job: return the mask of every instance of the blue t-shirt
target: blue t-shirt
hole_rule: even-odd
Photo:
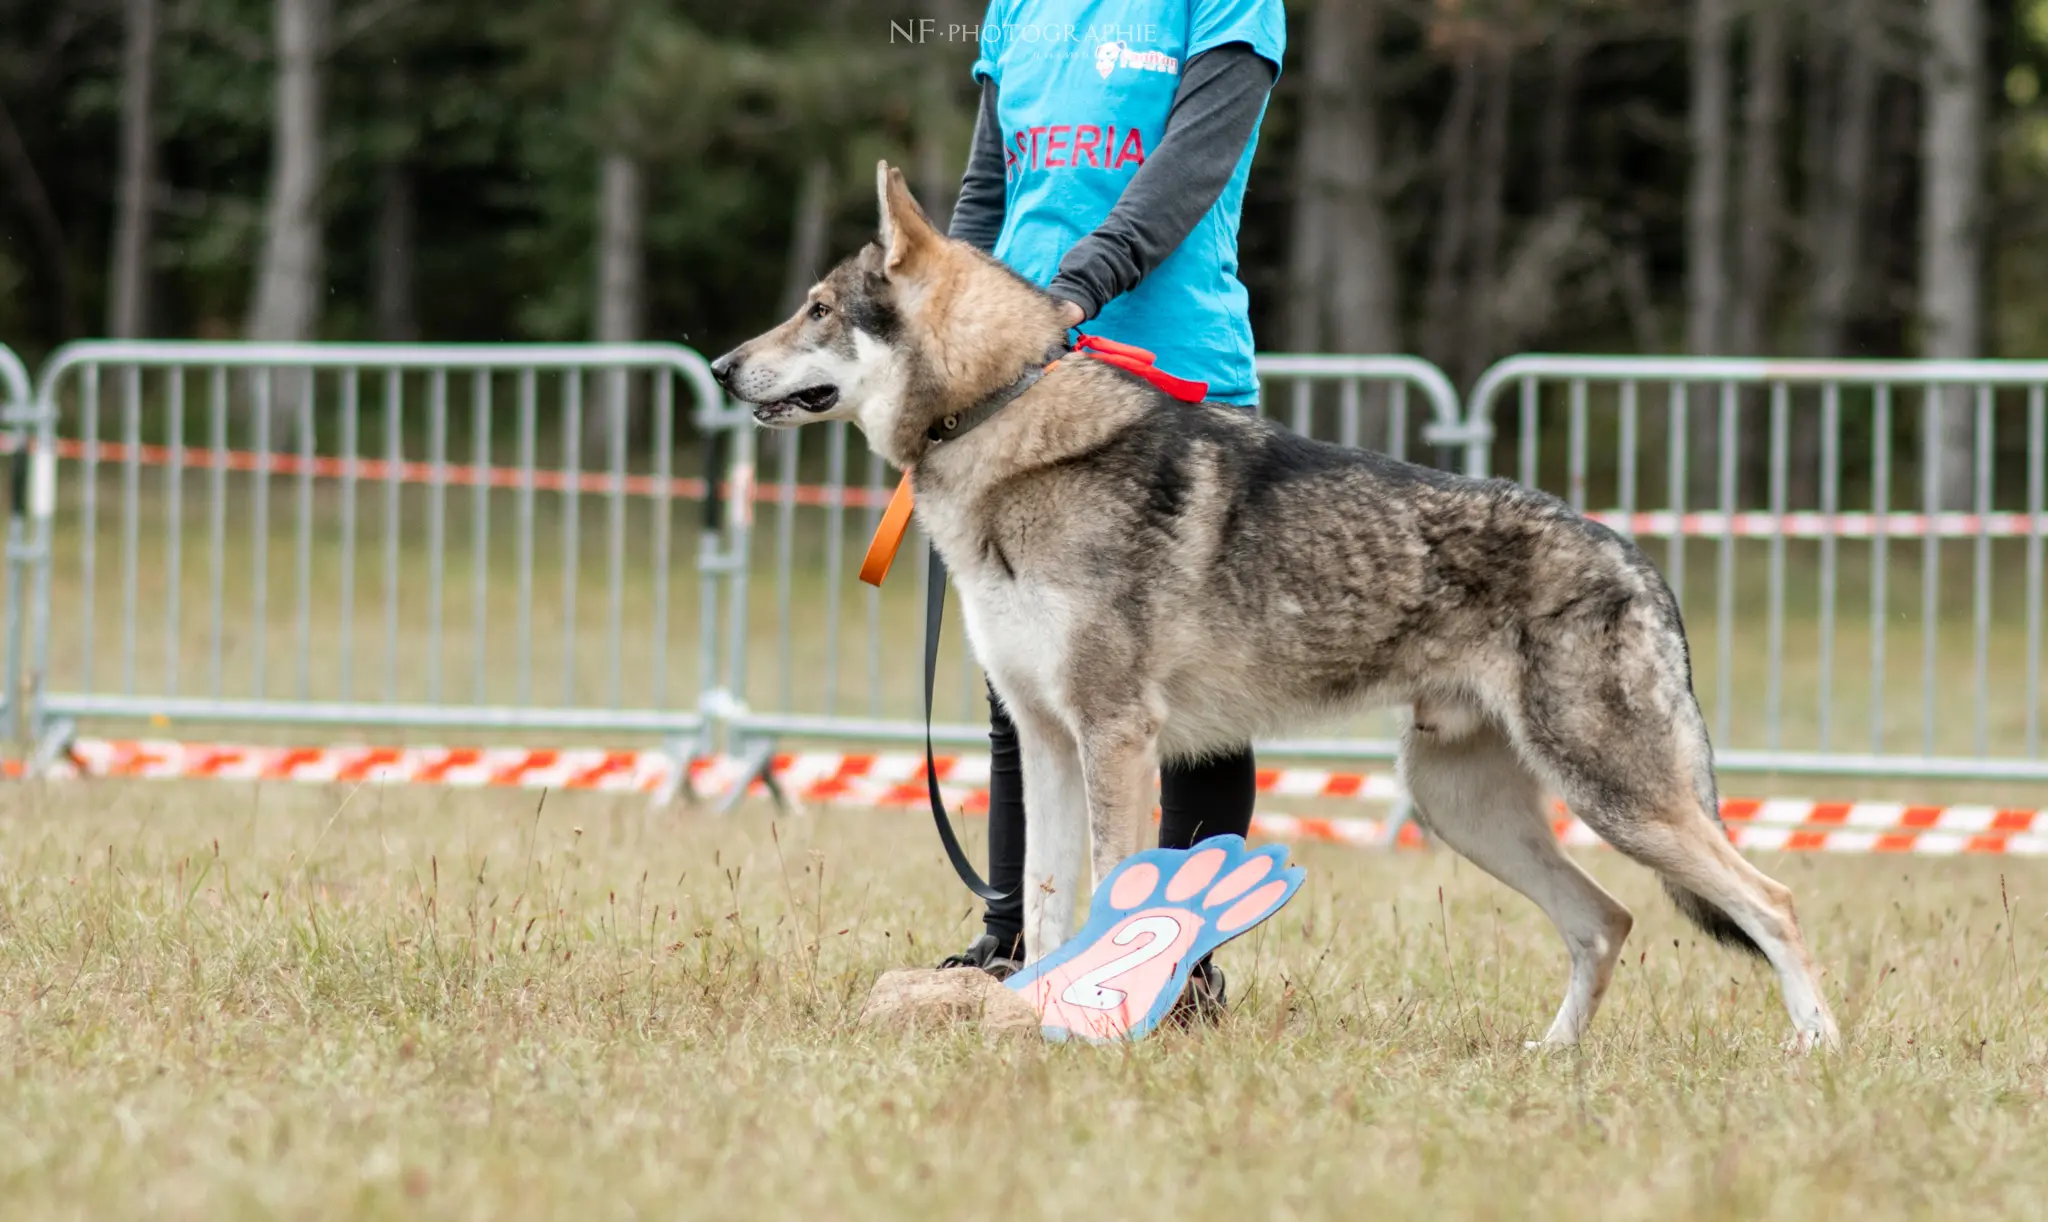
[[[1039,286],[1049,285],[1068,250],[1103,222],[1164,132],[1183,64],[1197,53],[1241,41],[1279,68],[1285,43],[1283,0],[990,0],[973,75],[994,82],[1006,150],[1006,217],[993,254]],[[1255,131],[1222,195],[1178,247],[1132,290],[1108,302],[1083,330],[1154,351],[1164,372],[1209,383],[1212,400],[1255,404],[1258,392],[1246,289],[1238,278],[1237,238],[1244,191],[1257,140]]]

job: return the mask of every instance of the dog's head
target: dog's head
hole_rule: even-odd
[[[923,453],[925,431],[944,415],[999,388],[1064,338],[1065,328],[1053,299],[975,249],[938,233],[911,195],[901,174],[885,162],[877,166],[880,235],[812,288],[793,318],[718,358],[712,372],[733,396],[752,405],[757,422],[776,429],[835,419],[854,420],[884,457],[905,467]]]

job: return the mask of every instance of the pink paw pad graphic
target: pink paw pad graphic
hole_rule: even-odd
[[[1193,965],[1214,948],[1247,931],[1278,911],[1302,885],[1304,870],[1285,865],[1286,850],[1278,845],[1249,851],[1239,836],[1216,837],[1188,850],[1153,849],[1130,856],[1096,889],[1086,925],[1055,952],[1011,977],[1007,986],[1024,994],[1037,1008],[1048,1038],[1104,1041],[1142,1037],[1159,1024],[1182,993]]]

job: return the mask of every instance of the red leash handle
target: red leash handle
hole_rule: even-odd
[[[1183,379],[1166,373],[1149,364],[1118,354],[1097,352],[1093,354],[1094,359],[1135,374],[1178,401],[1193,403],[1206,399],[1208,388],[1207,383]]]
[[[1156,362],[1156,354],[1149,350],[1100,336],[1084,334],[1079,336],[1074,346],[1075,351],[1093,352],[1105,355],[1127,357],[1149,366]]]
[[[1139,376],[1178,401],[1198,403],[1207,397],[1208,383],[1176,377],[1156,368],[1156,354],[1146,349],[1093,335],[1081,335],[1074,350],[1088,352],[1096,359]]]

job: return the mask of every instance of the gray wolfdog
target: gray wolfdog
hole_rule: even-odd
[[[718,359],[713,372],[769,428],[848,418],[888,462],[913,473],[916,517],[955,576],[972,647],[1018,727],[1028,804],[1025,926],[1030,955],[1044,957],[1072,932],[1090,855],[1096,880],[1141,845],[1159,760],[1195,758],[1365,705],[1412,705],[1399,765],[1420,819],[1438,838],[1546,911],[1569,948],[1569,984],[1543,1044],[1574,1044],[1593,1019],[1632,924],[1631,913],[1561,851],[1550,830],[1547,795],[1555,792],[1610,845],[1657,872],[1680,909],[1706,933],[1769,959],[1802,1049],[1838,1041],[1787,890],[1736,853],[1719,823],[1710,744],[1693,692],[1680,612],[1664,580],[1637,547],[1549,496],[1505,481],[1466,478],[1299,438],[1240,409],[1178,403],[1136,376],[1080,354],[1059,359],[1067,332],[1053,299],[979,251],[936,232],[893,169],[879,166],[880,236],[818,283],[793,318]]]

